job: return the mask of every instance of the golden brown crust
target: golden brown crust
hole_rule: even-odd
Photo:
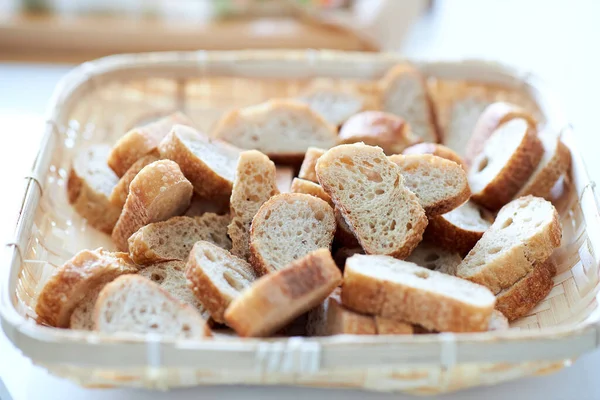
[[[406,148],[402,152],[403,155],[416,154],[429,154],[453,161],[460,165],[467,172],[467,166],[463,159],[455,152],[451,149],[441,144],[427,142],[429,143],[419,143]]]
[[[131,166],[119,180],[112,192],[109,199],[111,203],[120,208],[122,208],[125,204],[127,196],[129,192],[129,186],[137,174],[147,165],[160,159],[156,154],[149,154],[144,156],[143,156],[133,163]]]
[[[299,171],[298,176],[299,178],[307,180],[318,183],[318,179],[316,175],[315,168],[317,162],[320,156],[322,156],[327,150],[313,147],[309,147],[306,152]]]
[[[325,201],[332,207],[334,207],[333,201],[332,201],[330,196],[326,193],[320,185],[311,181],[306,180],[298,178],[294,178],[291,185],[291,193],[302,193],[311,195],[319,198]]]
[[[555,154],[552,158],[540,171],[536,171],[518,193],[515,197],[520,197],[530,195],[542,197],[549,199],[551,190],[561,176],[568,172],[571,162],[571,154],[569,148],[558,138],[558,140]]]
[[[412,324],[401,321],[396,320],[392,318],[387,318],[379,316],[374,317],[377,333],[377,334],[382,335],[414,334],[415,333],[414,328]]]

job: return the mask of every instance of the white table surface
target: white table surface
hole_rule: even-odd
[[[567,112],[575,128],[577,141],[586,161],[593,180],[600,181],[600,157],[596,155],[599,144],[597,123],[600,61],[598,51],[600,3],[593,0],[537,0],[517,1],[438,0],[434,13],[418,22],[403,48],[405,55],[429,59],[449,57],[480,57],[500,60],[534,71],[546,79],[562,98]],[[23,177],[27,173],[37,149],[42,128],[42,112],[56,82],[71,67],[39,65],[0,64],[0,134],[5,136],[3,143],[11,143],[11,151],[4,150],[0,159],[0,169],[4,190],[0,200],[0,240],[9,240],[22,192]],[[393,395],[344,390],[309,389],[285,387],[214,386],[172,391],[167,393],[132,390],[87,390],[49,375],[45,370],[31,365],[0,331],[0,375],[14,400],[35,399],[190,399],[209,398],[282,399],[286,398],[371,399],[404,399],[413,397],[397,394]],[[504,399],[508,397],[534,399],[600,399],[600,383],[596,375],[600,368],[600,351],[582,357],[571,367],[549,376],[524,379],[492,387],[472,389],[441,397],[449,399]],[[4,390],[0,383],[0,400],[6,400]]]

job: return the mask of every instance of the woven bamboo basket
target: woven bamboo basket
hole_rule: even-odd
[[[316,77],[330,77],[355,86],[368,95],[374,93],[374,83],[389,67],[403,60],[396,55],[309,51],[157,53],[113,56],[81,65],[64,78],[56,90],[48,110],[46,131],[27,185],[13,242],[7,248],[5,267],[0,270],[2,326],[8,337],[25,355],[54,374],[87,386],[122,386],[164,388],[211,384],[280,384],[356,388],[381,391],[402,391],[425,394],[450,391],[477,385],[485,385],[558,370],[582,354],[597,348],[600,342],[598,299],[599,282],[600,220],[593,186],[573,142],[572,131],[556,101],[533,75],[491,62],[471,61],[416,63],[430,79],[442,126],[446,123],[458,87],[495,98],[512,100],[536,112],[544,129],[559,130],[573,157],[572,167],[556,199],[564,230],[562,245],[553,255],[559,269],[552,292],[529,315],[515,322],[511,330],[500,332],[403,336],[342,336],[318,338],[301,337],[262,339],[219,338],[203,341],[171,341],[153,336],[103,336],[98,334],[37,326],[33,321],[37,294],[52,271],[82,248],[112,247],[108,237],[92,229],[68,206],[65,184],[71,158],[79,149],[93,143],[112,142],[130,126],[178,108],[191,116],[200,127],[208,130],[222,112],[233,107],[249,105],[274,97],[293,96]]]

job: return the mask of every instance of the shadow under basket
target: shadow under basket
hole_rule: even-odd
[[[45,135],[28,182],[13,242],[8,246],[0,276],[2,326],[8,337],[25,355],[54,374],[87,386],[121,386],[163,388],[213,384],[283,384],[322,387],[337,387],[432,394],[556,371],[599,345],[598,272],[600,245],[600,219],[593,189],[580,156],[575,148],[571,128],[552,96],[534,76],[496,63],[472,60],[416,63],[429,78],[442,127],[452,108],[457,85],[489,87],[494,98],[514,101],[536,113],[543,128],[559,131],[572,154],[572,170],[563,180],[562,192],[555,199],[563,227],[562,246],[552,255],[559,269],[550,295],[525,317],[513,323],[510,330],[498,332],[404,336],[341,336],[317,338],[300,337],[263,339],[218,338],[202,341],[167,340],[151,335],[104,336],[96,333],[44,327],[34,324],[36,297],[55,268],[83,248],[113,247],[109,237],[87,226],[68,204],[65,185],[71,160],[78,150],[93,143],[112,143],[131,126],[179,108],[191,117],[200,128],[208,131],[223,111],[260,102],[270,98],[295,96],[315,77],[333,78],[362,90],[365,96],[376,96],[375,82],[393,65],[405,61],[396,55],[308,51],[269,51],[207,52],[201,51],[112,56],[81,65],[64,78],[56,90],[48,110]]]

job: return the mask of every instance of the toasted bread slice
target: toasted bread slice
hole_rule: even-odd
[[[211,199],[218,199],[231,194],[236,166],[240,150],[226,143],[219,140],[212,139],[190,127],[176,124],[158,147],[161,157],[175,161],[180,167],[183,173],[192,184],[196,193],[202,198]]]
[[[179,124],[192,126],[191,120],[181,113],[177,112],[159,120],[146,125],[134,128],[119,139],[108,156],[108,166],[121,178],[135,162],[142,157],[148,154],[153,154],[158,157],[158,145],[170,131],[174,125]]]
[[[513,198],[529,178],[536,168],[542,158],[544,150],[535,130],[531,128],[524,119],[514,119],[501,125],[490,137],[486,143],[483,151],[474,160],[469,172],[469,183],[473,194],[471,199],[493,211],[499,209]]]
[[[510,328],[508,319],[503,313],[495,309],[492,314],[489,325],[488,331],[497,331],[506,330]],[[496,306],[498,308],[498,300]]]
[[[461,157],[454,151],[448,147],[441,144],[433,143],[419,143],[406,148],[401,153],[405,155],[422,154],[429,154],[443,158],[448,160],[453,161],[458,164],[466,171],[468,171],[467,165]]]
[[[111,193],[118,182],[118,178],[105,162],[110,149],[107,145],[98,145],[87,148],[76,155],[71,168],[67,185],[68,199],[78,214],[85,218],[90,226],[106,233],[110,233],[119,217],[122,208],[115,205],[109,200]]]
[[[129,186],[137,174],[147,165],[160,159],[156,154],[149,154],[142,157],[132,164],[125,174],[120,178],[117,184],[113,189],[109,198],[109,199],[113,204],[121,209],[124,207],[129,191]]]
[[[548,295],[554,286],[553,278],[556,274],[556,266],[552,260],[546,260],[546,261],[536,264],[530,272],[507,289],[503,290],[497,294],[497,298],[496,309],[500,311],[511,321],[524,316]]]
[[[407,64],[402,64],[391,68],[380,83],[381,89],[383,110],[403,118],[410,125],[411,129],[415,136],[427,142],[439,142],[440,138],[436,124],[434,108],[425,80],[421,73],[415,68]]]
[[[211,243],[204,241],[199,241],[194,246],[187,262],[186,275],[195,296],[206,308],[216,322],[225,323],[224,314],[230,303],[239,296],[241,292],[251,286],[257,277],[252,267],[246,261]]]
[[[150,334],[157,334],[173,338],[200,339],[212,336],[210,330],[201,315],[190,305],[179,301],[165,290],[146,278],[134,275],[125,275],[106,285],[100,293],[94,309],[95,330],[108,334],[129,333]]]
[[[214,131],[213,136],[231,143],[243,149],[256,149],[266,154],[274,161],[297,163],[301,160],[309,146],[314,146],[328,149],[337,143],[337,134],[336,129],[308,106],[300,102],[291,100],[278,99],[242,109],[233,111],[225,116],[218,124]]]
[[[442,248],[449,250],[458,252],[461,256],[465,256],[475,245],[481,238],[486,230],[490,227],[493,221],[492,214],[472,201],[468,201],[459,207],[445,214],[432,217],[429,221],[424,237],[428,240],[435,243]]]
[[[405,187],[400,167],[387,159],[381,148],[359,144],[337,146],[320,157],[316,166],[317,175],[322,187],[331,197],[337,208],[367,254],[384,254],[402,258],[408,256],[421,240],[427,223],[425,213],[416,196]]]
[[[65,328],[69,327],[71,315],[79,303],[87,294],[111,281],[122,274],[136,273],[139,269],[130,259],[126,253],[109,252],[100,248],[95,250],[84,250],[78,253],[59,268],[55,270],[40,292],[35,309],[38,323],[56,327]]]
[[[241,152],[238,163],[230,201],[231,222],[228,227],[227,232],[232,242],[231,253],[246,260],[249,258],[249,250],[250,228],[252,220],[262,205],[270,198],[279,193],[276,181],[276,169],[274,163],[265,155],[255,150]]]
[[[415,144],[423,140],[412,134],[410,127],[401,117],[388,113],[380,111],[366,111],[355,115],[348,119],[340,129],[339,136],[341,143],[350,144],[360,142],[370,145],[381,147],[388,156],[402,152],[405,148]]]
[[[532,270],[534,265],[548,259],[555,248],[560,245],[562,230],[558,217],[558,213],[552,204],[544,199],[531,196],[526,196],[513,201],[501,209],[494,222],[457,268],[457,276],[464,278],[488,287],[493,293],[497,294],[503,289],[509,288]]]
[[[298,96],[297,100],[308,105],[314,111],[325,119],[329,123],[335,126],[339,126],[353,115],[362,111],[365,106],[364,98],[357,92],[348,87],[343,88],[330,84],[321,80],[315,80],[313,84]]]
[[[291,189],[291,193],[302,193],[311,195],[319,198],[325,201],[332,207],[335,207],[330,197],[319,184],[314,182],[298,178],[294,178],[292,182]]]
[[[298,174],[299,178],[307,180],[318,183],[315,168],[317,161],[326,151],[326,150],[314,147],[309,147],[306,152]]]
[[[457,252],[446,250],[437,246],[437,242],[428,242],[424,241],[420,243],[406,260],[425,268],[452,275],[456,275],[457,266],[461,263],[462,257]]]
[[[130,191],[123,209],[112,233],[112,237],[118,249],[124,251],[128,249],[128,240],[131,235],[147,224],[166,220],[173,216],[182,214],[189,206],[193,190],[192,186],[182,173],[178,165],[171,160],[160,160],[146,166],[139,172],[130,184]]]
[[[455,162],[429,154],[405,155],[396,154],[389,156],[389,160],[400,166],[405,186],[415,194],[428,217],[444,214],[458,207],[470,198],[471,194],[466,173],[463,168]]]
[[[489,322],[496,300],[493,294],[485,287],[445,274],[420,267],[415,264],[386,256],[357,254],[348,259],[345,266],[342,299],[344,305],[357,312],[385,317],[420,325],[428,329],[443,332],[474,332],[487,330]]]
[[[285,193],[273,197],[262,205],[252,222],[250,237],[250,261],[253,267],[260,276],[284,268],[293,261],[319,248],[330,248],[336,228],[336,224],[333,210],[325,201],[310,195],[295,193]]]
[[[348,224],[345,219],[341,212],[336,208],[334,208],[334,212],[336,220],[337,226],[334,238],[334,243],[340,246],[350,248],[360,248],[360,244],[353,231]]]
[[[296,318],[319,304],[341,283],[342,277],[340,272],[334,262],[328,249],[318,249],[294,261],[281,270],[266,275],[259,279],[232,302],[225,312],[225,320],[239,335],[245,337],[249,336],[258,337],[267,336],[275,332]]]

